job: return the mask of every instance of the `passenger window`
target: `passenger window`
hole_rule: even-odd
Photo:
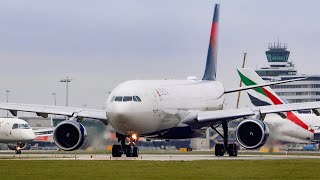
[[[17,129],[18,128],[18,124],[13,124],[12,129]]]
[[[123,102],[132,101],[132,96],[124,96],[123,98]]]
[[[110,102],[113,102],[115,100],[115,96],[113,96]]]
[[[115,96],[115,101],[120,102],[122,102],[123,97],[119,96],[117,96],[116,98]]]

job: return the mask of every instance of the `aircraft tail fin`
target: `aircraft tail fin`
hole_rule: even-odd
[[[210,80],[212,81],[216,79],[217,65],[217,60],[218,40],[218,36],[219,16],[219,12],[220,6],[221,5],[217,4],[215,6],[212,24],[211,29],[210,39],[209,44],[207,58],[205,71],[203,76],[202,80]]]
[[[257,106],[272,105],[282,104],[286,104],[286,101],[285,101],[278,96],[269,86],[265,86],[267,87],[263,87],[255,88],[253,89],[248,91],[249,98],[253,105]],[[251,85],[262,84],[266,82],[252,69],[248,68],[241,68],[243,69],[238,69],[238,73],[240,77],[243,84],[247,86],[253,86]]]

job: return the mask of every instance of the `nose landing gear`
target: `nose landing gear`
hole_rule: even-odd
[[[15,151],[15,154],[21,154],[21,151],[18,147]]]
[[[137,146],[136,148],[136,143],[138,139],[138,136],[135,134],[131,134],[130,136],[126,136],[118,133],[116,133],[117,139],[118,137],[118,142],[120,142],[120,146],[119,144],[113,145],[112,150],[112,156],[115,157],[120,157],[123,155],[121,154],[126,154],[126,157],[138,157],[139,153],[139,150]],[[127,144],[126,145],[126,140],[129,143]]]
[[[17,145],[15,147],[15,154],[21,154],[21,149],[26,145],[22,143],[17,143]]]

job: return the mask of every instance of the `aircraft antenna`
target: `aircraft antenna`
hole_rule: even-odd
[[[238,91],[237,103],[236,108],[239,108],[239,104],[240,100],[241,91]],[[247,53],[245,51],[244,53],[242,67],[243,69],[245,67],[246,57]],[[239,88],[240,87],[242,86],[242,82],[240,78]]]

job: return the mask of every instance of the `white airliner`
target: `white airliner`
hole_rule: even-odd
[[[284,113],[278,114],[268,114],[264,119],[264,121],[268,126],[270,128],[271,138],[277,141],[285,142],[302,143],[309,143],[314,140],[315,131],[319,133],[320,121],[320,117],[314,114],[302,114],[295,112],[288,111]],[[248,95],[252,104],[256,106],[261,106],[283,104],[288,104],[285,100],[280,98],[270,87],[262,87],[247,91]],[[263,79],[252,69],[245,68],[243,69],[238,69],[239,75],[243,83],[248,86],[261,83],[265,83]]]
[[[222,110],[225,98],[225,94],[275,84],[277,84],[294,81],[293,80],[274,82],[232,89],[225,89],[222,83],[216,80],[217,61],[218,22],[219,16],[219,5],[216,5],[214,12],[205,71],[202,80],[137,80],[124,82],[116,87],[111,93],[107,101],[105,110],[94,110],[78,108],[23,104],[16,104],[0,103],[0,109],[9,110],[14,116],[19,111],[32,112],[36,112],[38,116],[46,117],[50,114],[65,115],[71,118],[58,124],[54,131],[53,137],[57,146],[63,150],[69,151],[78,149],[83,145],[86,138],[86,131],[81,122],[81,118],[89,118],[98,119],[107,125],[110,124],[117,132],[118,144],[113,145],[112,154],[114,157],[118,157],[125,153],[127,157],[138,156],[138,149],[135,145],[139,137],[166,139],[183,139],[204,136],[204,130],[209,127],[216,129],[217,126],[222,125],[224,132],[224,145],[218,144],[215,148],[215,155],[222,156],[226,151],[231,156],[237,156],[237,148],[235,144],[228,144],[228,122],[241,117],[246,118],[256,115],[253,118],[247,119],[241,122],[237,128],[237,141],[244,147],[250,149],[254,149],[263,145],[267,140],[269,133],[267,125],[260,119],[261,115],[288,111],[320,108],[320,102],[299,104],[287,104],[248,108]]]
[[[8,148],[12,150],[15,150],[16,154],[21,154],[21,149],[25,147],[26,143],[33,141],[35,137],[33,130],[32,130],[27,122],[23,120],[15,118],[0,118],[0,143],[4,143],[7,144]]]

